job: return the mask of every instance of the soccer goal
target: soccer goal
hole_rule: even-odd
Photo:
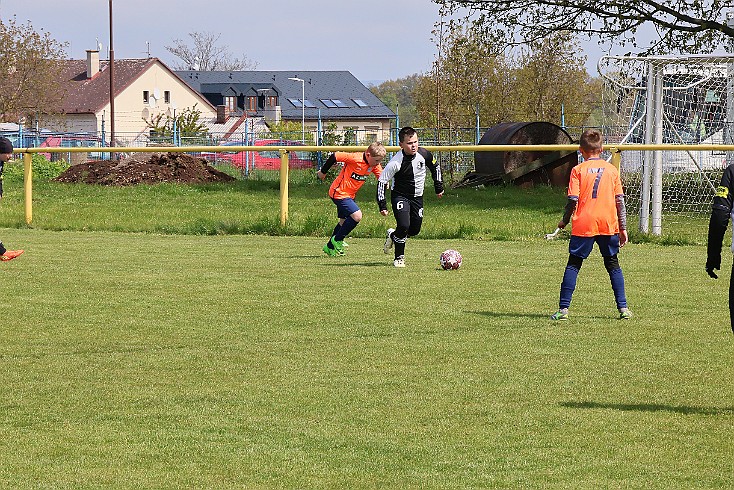
[[[715,149],[711,145],[734,144],[734,56],[689,55],[651,57],[603,56],[598,63],[598,71],[603,80],[603,121],[607,145],[631,143],[696,145],[682,150],[623,151],[621,169],[629,211],[638,211],[640,232],[662,235],[663,214],[667,223],[709,213],[712,199],[724,168],[734,162],[734,153]]]

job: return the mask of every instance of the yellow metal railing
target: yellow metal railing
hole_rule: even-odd
[[[318,152],[327,152],[340,151],[351,152],[364,151],[366,146],[209,146],[187,146],[185,147],[83,147],[67,148],[55,147],[33,148],[17,148],[14,153],[23,153],[24,171],[25,217],[27,225],[32,222],[32,154],[37,153],[88,153],[92,152],[113,153],[171,152],[178,153],[205,152],[278,151],[281,157],[280,176],[280,225],[285,225],[288,218],[288,181],[289,175],[288,154],[295,151]],[[622,152],[630,150],[659,151],[713,151],[734,152],[734,145],[712,144],[689,145],[677,144],[621,144],[619,145],[608,145],[605,149],[611,152],[613,164],[619,168]],[[464,145],[442,146],[424,146],[430,152],[455,151],[476,152],[493,151],[497,152],[518,151],[576,151],[579,145],[568,145]],[[385,146],[388,152],[400,152],[400,146]]]

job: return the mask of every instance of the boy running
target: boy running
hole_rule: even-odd
[[[568,200],[564,215],[557,227],[564,228],[570,220],[572,227],[571,239],[569,245],[569,256],[561,285],[558,311],[551,316],[551,320],[568,320],[568,311],[576,285],[578,274],[584,259],[588,257],[593,248],[594,243],[597,243],[609,275],[620,319],[629,319],[633,316],[627,305],[623,274],[618,261],[618,251],[629,241],[626,229],[626,211],[622,186],[618,169],[600,157],[603,147],[603,137],[597,129],[584,131],[580,139],[580,152],[585,161],[572,168],[568,190]]]
[[[335,152],[328,158],[317,173],[319,179],[324,180],[328,171],[337,161],[344,164],[339,174],[330,186],[329,195],[336,206],[339,220],[333,231],[329,240],[323,248],[324,253],[330,256],[343,255],[346,244],[344,240],[362,219],[362,212],[354,200],[357,193],[372,172],[378,179],[382,172],[381,163],[387,153],[381,142],[372,142],[364,153],[358,153]]]
[[[388,215],[385,193],[392,179],[391,201],[397,227],[388,229],[383,251],[387,254],[391,248],[395,247],[393,263],[395,267],[405,267],[405,245],[408,237],[419,235],[423,219],[423,195],[427,168],[430,171],[434,182],[434,189],[438,197],[442,197],[444,191],[440,166],[435,163],[431,152],[419,146],[417,132],[411,127],[404,127],[399,132],[399,144],[402,150],[390,159],[379,179],[377,190],[377,199],[381,214]]]

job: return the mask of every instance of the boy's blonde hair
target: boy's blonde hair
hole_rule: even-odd
[[[382,143],[378,141],[374,141],[368,146],[367,151],[370,155],[376,158],[384,158],[386,155],[386,150]]]
[[[596,129],[590,129],[583,132],[580,138],[579,144],[581,149],[589,153],[598,153],[602,151],[603,147],[603,137],[600,131]]]

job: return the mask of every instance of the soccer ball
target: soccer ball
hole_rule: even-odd
[[[440,264],[443,270],[456,270],[461,266],[462,262],[462,256],[457,250],[449,249],[440,254]]]

